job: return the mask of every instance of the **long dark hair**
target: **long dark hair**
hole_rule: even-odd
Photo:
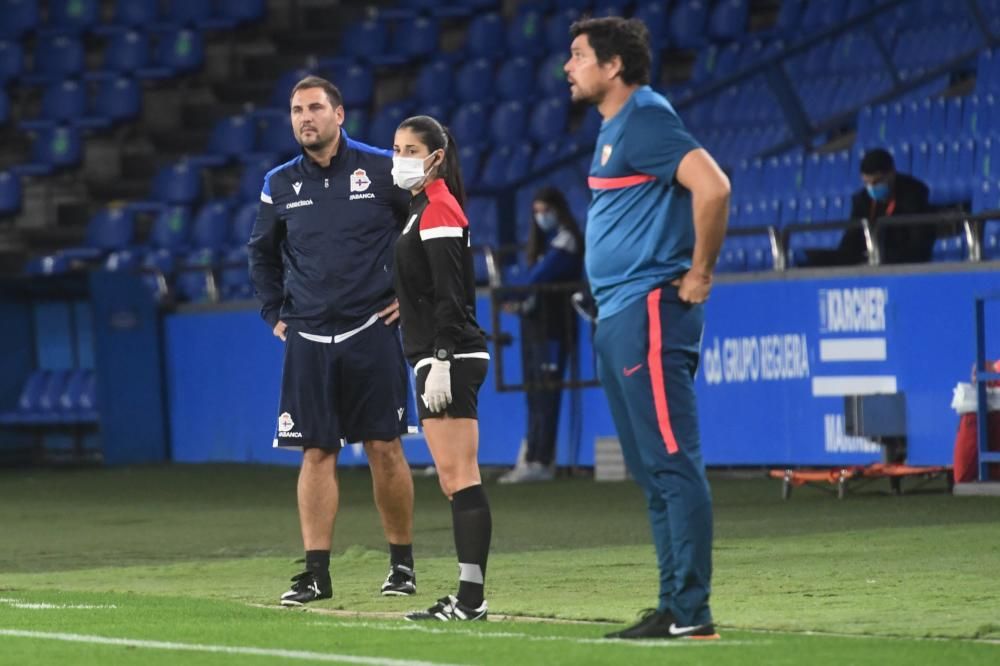
[[[426,115],[420,115],[407,118],[401,123],[397,129],[408,129],[414,132],[427,147],[431,153],[440,149],[444,149],[445,155],[445,162],[437,168],[437,175],[444,179],[447,187],[463,209],[466,200],[457,145],[450,131],[434,118]]]
[[[565,229],[573,236],[576,243],[577,251],[582,253],[584,245],[583,236],[577,223],[570,210],[567,200],[560,190],[550,186],[546,186],[537,191],[532,200],[532,206],[537,202],[544,203],[555,212],[560,230]],[[535,264],[546,251],[546,240],[542,231],[534,219],[534,213],[532,209],[532,219],[526,251],[526,258],[529,266]]]

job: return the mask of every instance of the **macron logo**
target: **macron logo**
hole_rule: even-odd
[[[313,201],[310,199],[296,201],[286,204],[286,210],[305,206],[309,206],[313,205]]]
[[[404,407],[403,409],[402,407],[397,409],[398,417],[399,420],[402,420],[404,412]]]
[[[301,181],[293,183],[293,190],[297,196],[300,192],[302,186],[302,182]]]

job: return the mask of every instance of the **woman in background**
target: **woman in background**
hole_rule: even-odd
[[[552,386],[562,381],[569,351],[576,341],[576,316],[571,305],[571,291],[537,291],[512,306],[521,316],[522,359],[527,402],[527,429],[523,459],[519,459],[517,465],[500,477],[499,483],[518,483],[552,480],[562,390]],[[582,277],[584,244],[582,235],[563,194],[553,187],[544,187],[535,194],[532,204],[532,222],[526,253],[529,272],[526,283],[534,286],[550,284],[578,282]]]

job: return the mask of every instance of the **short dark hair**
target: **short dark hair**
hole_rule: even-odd
[[[886,150],[881,148],[877,148],[866,151],[862,159],[860,166],[860,172],[864,175],[873,175],[891,172],[895,170],[895,166],[893,156]]]
[[[309,75],[297,82],[292,89],[289,97],[290,101],[299,90],[317,88],[324,90],[331,104],[334,109],[343,105],[343,98],[341,93],[337,87],[331,82],[321,77],[313,75]]]
[[[604,64],[610,61],[616,55],[620,57],[622,62],[621,78],[627,85],[647,85],[650,79],[651,57],[649,42],[649,32],[643,22],[637,19],[626,19],[620,17],[584,18],[573,23],[570,28],[571,37],[575,38],[585,33],[599,63]]]

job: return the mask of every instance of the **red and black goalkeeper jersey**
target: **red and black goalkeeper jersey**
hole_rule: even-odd
[[[475,288],[468,222],[460,206],[441,178],[429,184],[423,191],[412,199],[406,225],[395,246],[395,288],[399,303],[405,355],[412,366],[443,348],[452,354],[486,351],[485,335],[475,319]]]

